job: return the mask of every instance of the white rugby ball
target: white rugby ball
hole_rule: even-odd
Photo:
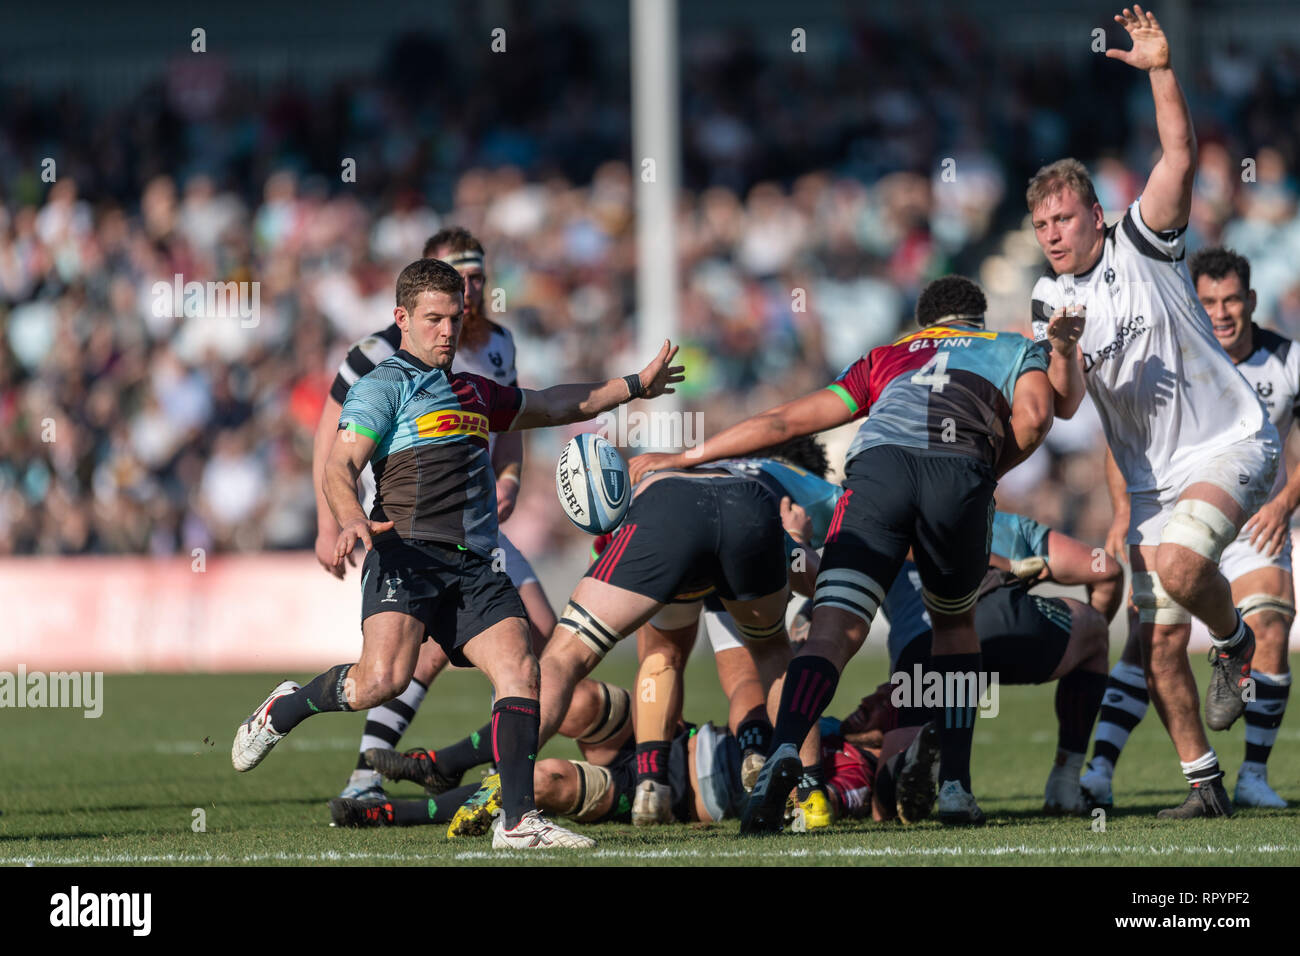
[[[573,438],[566,444],[559,457],[556,470],[556,488],[558,498],[567,517],[580,529],[594,536],[609,532],[618,526],[628,510],[631,499],[629,472],[626,463],[615,447],[608,440],[591,433],[584,433]]]

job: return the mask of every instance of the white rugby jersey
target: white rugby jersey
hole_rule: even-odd
[[[1130,493],[1177,487],[1193,466],[1229,444],[1250,437],[1264,427],[1268,419],[1254,390],[1237,371],[1213,334],[1211,322],[1197,298],[1184,258],[1184,229],[1156,233],[1141,220],[1140,199],[1133,202],[1119,222],[1107,228],[1101,258],[1089,272],[1073,276],[1073,288],[1067,288],[1067,279],[1049,273],[1039,278],[1032,291],[1034,338],[1044,342],[1050,313],[1073,302],[1087,307],[1086,325],[1080,343],[1086,385],[1100,417],[1105,436]]]
[[[512,335],[507,329],[485,319],[490,329],[488,340],[479,350],[457,349],[451,370],[482,375],[502,385],[517,386],[516,351]],[[352,385],[400,348],[401,331],[395,322],[390,326],[355,343],[342,361],[331,387],[331,397],[342,406]],[[357,481],[363,511],[369,516],[373,502],[375,487],[371,466],[368,462]],[[489,436],[489,456],[494,448],[496,435]]]
[[[1268,416],[1276,427],[1283,447],[1295,419],[1297,406],[1300,401],[1300,350],[1291,339],[1252,323],[1253,352],[1236,366],[1249,385],[1253,387]],[[1285,455],[1280,456],[1277,477],[1269,495],[1272,500],[1286,483]]]

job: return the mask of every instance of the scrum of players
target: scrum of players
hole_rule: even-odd
[[[741,834],[816,830],[849,819],[984,823],[970,780],[975,715],[1004,685],[1054,683],[1059,745],[1045,784],[1044,812],[1079,815],[1112,803],[1115,768],[1128,735],[1154,702],[1190,790],[1160,818],[1229,817],[1235,810],[1205,728],[1224,732],[1245,715],[1245,759],[1236,777],[1236,806],[1285,807],[1265,772],[1290,689],[1286,639],[1295,613],[1288,523],[1300,499],[1300,473],[1288,479],[1279,458],[1300,397],[1300,348],[1254,323],[1249,263],[1226,249],[1185,253],[1197,142],[1157,19],[1138,6],[1117,16],[1133,43],[1106,55],[1149,74],[1162,152],[1140,197],[1109,226],[1083,164],[1067,158],[1041,168],[1027,186],[1027,209],[1048,266],[1031,293],[1032,338],[987,328],[985,295],[972,280],[947,275],[921,290],[914,330],[860,358],[824,388],[744,420],[685,452],[633,457],[634,500],[618,529],[598,540],[591,565],[556,616],[529,563],[499,530],[518,498],[522,429],[586,420],[633,398],[656,398],[684,377],[668,342],[641,372],[599,383],[520,389],[510,333],[484,316],[485,250],[465,229],[442,230],[398,279],[393,324],[356,344],[339,369],[315,439],[319,563],[340,578],[362,545],[362,656],[306,683],[282,682],[237,730],[231,757],[237,770],[250,770],[300,721],[322,712],[368,709],[355,769],[329,810],[337,826],[445,824],[450,838],[492,834],[494,848],[591,847],[592,839],[553,821],[629,821],[639,826],[739,818]],[[1114,519],[1104,552],[1024,517],[995,510],[997,481],[1040,446],[1056,417],[1072,418],[1087,392],[1102,422]],[[490,722],[445,748],[396,749],[433,680],[449,663],[481,668],[494,686]],[[889,621],[890,681],[840,721],[825,714],[843,672],[882,610]],[[687,723],[683,674],[702,617],[729,708],[725,725]],[[638,695],[591,676],[614,644],[638,635]],[[1206,624],[1212,644],[1204,717],[1187,651],[1192,616]],[[817,433],[860,419],[837,486]],[[1126,603],[1130,632],[1119,663],[1109,670],[1109,623]],[[534,759],[556,732],[577,741],[583,760]],[[426,799],[390,799],[381,778],[420,783]],[[1084,586],[1087,601],[1037,594],[1039,582]],[[466,773],[488,764],[488,776],[466,785]],[[1133,569],[1128,602],[1121,560]]]

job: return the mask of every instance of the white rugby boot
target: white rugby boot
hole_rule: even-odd
[[[293,681],[287,680],[278,685],[271,693],[237,729],[232,747],[232,764],[237,771],[244,772],[255,768],[285,735],[275,731],[269,720],[268,712],[275,699],[299,691],[300,685]]]

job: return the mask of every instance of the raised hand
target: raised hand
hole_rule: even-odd
[[[1075,310],[1075,314],[1067,314],[1065,309],[1058,309],[1051,316],[1047,330],[1047,338],[1053,349],[1064,356],[1073,357],[1075,353],[1075,347],[1086,326],[1086,318],[1081,310]]]
[[[1115,16],[1114,20],[1125,28],[1133,42],[1132,50],[1107,49],[1105,54],[1108,58],[1117,59],[1137,69],[1148,71],[1167,69],[1170,65],[1170,56],[1167,38],[1154,15],[1143,10],[1141,6],[1135,4],[1131,12],[1126,6],[1121,14]]]
[[[654,398],[664,394],[672,393],[676,390],[667,386],[684,381],[684,366],[668,366],[678,352],[679,346],[672,346],[670,341],[666,339],[657,356],[639,373],[643,388],[642,398]]]

